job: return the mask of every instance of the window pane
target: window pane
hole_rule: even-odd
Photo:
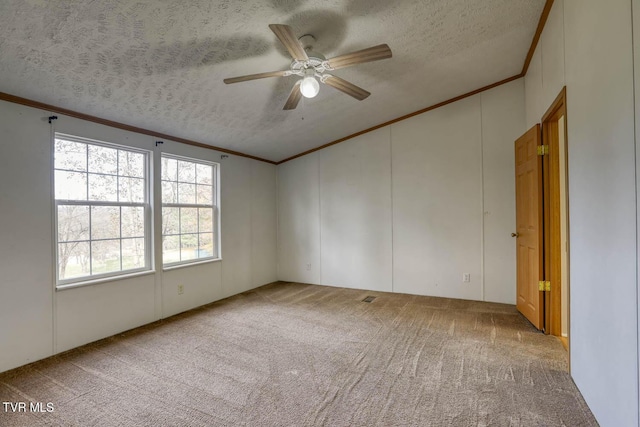
[[[120,240],[104,240],[102,241],[95,241],[91,243],[92,270],[92,274],[98,274],[116,271],[120,271]]]
[[[143,203],[145,194],[144,185],[144,179],[136,178],[132,178],[120,177],[118,181],[119,181],[119,201],[123,202],[138,203]]]
[[[55,197],[58,202],[56,214],[57,269],[59,281],[121,271],[123,267],[128,270],[148,267],[149,226],[148,222],[149,190],[147,154],[129,150],[108,144],[87,143],[56,138],[54,142],[54,173]],[[174,180],[177,180],[177,160],[164,163],[173,163]],[[174,253],[180,255],[180,238],[175,243]],[[77,201],[83,204],[72,205],[64,200]],[[142,206],[121,206],[121,204],[139,204]],[[177,181],[174,198],[177,203]],[[171,165],[163,173],[170,173]]]
[[[59,200],[87,200],[87,173],[55,171],[55,198]]]
[[[88,144],[88,171],[92,172],[108,174],[117,174],[118,166],[117,168],[117,163],[118,155],[117,157],[118,150],[116,149],[93,145]]]
[[[91,239],[114,239],[120,237],[120,207],[100,206],[91,206]]]
[[[162,203],[177,203],[177,183],[175,182],[162,181]]]
[[[195,195],[196,193],[196,184],[190,184],[178,183],[178,203],[185,204],[196,204],[196,199]]]
[[[197,164],[196,167],[197,179],[197,183],[202,184],[207,184],[212,185],[212,172],[213,168],[209,165]]]
[[[84,240],[89,240],[89,206],[63,205],[58,207],[58,222],[57,226],[58,230],[58,241],[60,242]]]
[[[213,208],[198,208],[199,220],[199,232],[209,232],[213,231]]]
[[[86,144],[57,139],[55,141],[54,155],[55,159],[55,169],[63,169],[79,171],[86,171],[87,165],[87,157]]]
[[[214,166],[185,160],[166,158],[162,157],[162,203],[167,204],[174,204],[184,206],[172,208],[163,207],[162,211],[163,223],[163,257],[164,263],[193,260],[213,256],[217,250],[214,240],[214,187]],[[187,207],[184,205],[200,205],[208,207],[197,208]]]
[[[169,263],[176,262],[180,261],[180,236],[163,236],[163,263]]]
[[[58,244],[58,269],[59,279],[62,280],[89,275],[89,242],[76,242],[72,243],[62,243]]]
[[[196,233],[198,230],[198,220],[197,216],[198,210],[197,208],[180,208],[180,234],[191,233]]]
[[[118,165],[118,175],[132,177],[144,178],[144,155],[141,153],[137,153],[121,150],[119,150],[118,153],[119,158]]]
[[[144,237],[144,227],[145,223],[144,218],[144,207],[121,207],[121,233],[122,237]]]
[[[197,185],[197,203],[204,205],[212,205],[212,186],[208,185]]]
[[[174,208],[162,207],[162,235],[175,234],[179,234],[179,208]]]
[[[163,156],[161,163],[161,180],[177,181],[177,160],[173,159],[165,158]]]
[[[89,174],[89,200],[106,201],[117,201],[117,179],[115,176],[101,175]]]
[[[137,238],[133,239],[122,239],[122,269],[124,270],[142,268],[145,266],[145,247],[143,238]]]
[[[182,261],[194,259],[197,259],[198,238],[198,234],[188,234],[184,235],[181,235],[181,259]]]
[[[199,233],[199,244],[198,257],[200,258],[211,257],[215,255],[213,244],[213,233]]]
[[[195,174],[196,170],[195,167],[195,163],[184,161],[178,161],[178,181],[182,182],[191,183],[195,183]]]

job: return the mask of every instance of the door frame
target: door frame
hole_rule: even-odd
[[[566,91],[565,85],[542,118],[542,144],[549,146],[549,156],[543,156],[544,194],[544,260],[546,280],[551,281],[551,290],[545,293],[545,310],[544,329],[545,333],[560,337],[562,332],[561,324],[562,312],[562,287],[566,285],[567,305],[567,341],[562,340],[569,351],[570,331],[570,258],[569,236],[570,230],[569,213],[568,158]],[[564,158],[566,222],[566,248],[562,248],[560,220],[560,176],[558,126],[558,120],[564,115]],[[566,283],[562,283],[561,256],[562,249],[566,249],[567,262]]]

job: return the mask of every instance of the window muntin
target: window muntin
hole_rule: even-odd
[[[150,226],[149,181],[148,175],[149,154],[145,151],[126,148],[116,145],[64,135],[56,134],[54,141],[54,178],[57,279],[59,285],[151,269],[149,235]]]
[[[209,259],[219,258],[217,216],[217,164],[186,158],[163,154],[161,162],[162,224],[163,265],[168,266],[182,264]]]

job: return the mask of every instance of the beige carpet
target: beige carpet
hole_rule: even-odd
[[[0,426],[408,426],[588,426],[597,424],[567,372],[566,354],[559,341],[536,331],[512,306],[496,304],[286,283],[275,283],[0,375],[0,402],[52,402],[54,412],[20,414],[0,410]],[[370,303],[360,301],[370,294],[378,297]]]

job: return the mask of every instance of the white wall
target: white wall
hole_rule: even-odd
[[[221,206],[222,221],[223,227],[235,231],[231,233],[222,233],[222,256],[225,261],[222,266],[222,290],[225,297],[251,288],[252,271],[251,264],[251,258],[252,252],[251,247],[252,237],[251,192],[252,174],[250,164],[255,161],[242,157],[230,157],[224,161],[227,167],[221,168],[221,197],[224,202]],[[225,181],[231,185],[226,186]]]
[[[525,78],[525,93],[526,127],[530,128],[541,121],[543,115],[553,102],[565,85],[565,51],[564,28],[564,0],[555,0],[533,56]]]
[[[279,242],[278,279],[347,287],[515,303],[515,244],[510,234],[515,228],[514,175],[513,141],[524,132],[524,84],[519,80],[299,158],[278,166]],[[471,283],[462,283],[462,273],[471,273]],[[308,263],[312,264],[310,272],[305,269]]]
[[[56,114],[59,118],[52,127],[45,120],[51,113],[0,101],[0,322],[7,327],[0,328],[0,372],[46,357],[53,354],[145,324],[276,280],[276,169],[273,165],[235,156],[223,160],[220,152],[168,141],[156,148],[153,137],[128,132]],[[153,151],[154,175],[158,178],[161,151],[220,163],[222,260],[162,271],[159,234],[154,235],[156,251],[154,272],[133,278],[113,280],[94,285],[55,291],[52,233],[53,222],[51,134],[53,130],[60,132],[147,149]],[[177,285],[184,285],[184,295],[178,295]],[[157,208],[155,221],[161,219]]]
[[[251,251],[251,281],[249,287],[254,288],[275,281],[277,277],[277,224],[276,167],[263,162],[251,162],[251,236],[252,240]],[[233,215],[233,210],[227,210],[228,214]]]
[[[320,235],[320,214],[318,153],[316,152],[278,166],[277,171],[278,219],[278,279],[306,283],[321,284]]]
[[[553,7],[525,81],[527,125],[538,122],[563,85],[567,85],[567,103],[570,259],[570,335],[572,376],[599,422],[602,426],[638,425],[638,350],[637,235],[636,176],[634,125],[631,1],[556,0]]]
[[[640,168],[640,150],[638,150],[640,135],[640,0],[632,0],[633,20],[633,45],[634,49],[633,53],[634,61],[634,83],[635,91],[634,95],[635,115],[635,135],[636,157],[636,213],[637,217],[636,224],[640,224],[640,195],[637,194],[640,188],[640,174],[637,173]],[[638,387],[640,390],[640,281],[637,273],[636,275],[637,293],[637,308],[638,358]],[[640,227],[636,227],[636,239],[637,247],[636,254],[638,263],[640,266]],[[639,414],[638,419],[640,425],[640,407],[638,408]]]
[[[0,102],[0,326],[0,371],[40,359],[51,354],[53,343],[53,291],[52,280],[54,272],[51,262],[52,241],[51,218],[51,146],[47,143],[49,136],[49,125],[41,120],[48,113],[22,108],[14,108],[9,104]],[[19,128],[12,124],[30,122],[30,126]],[[42,144],[33,143],[45,140]]]
[[[55,327],[53,331],[55,343],[52,353],[57,353],[151,322],[158,319],[154,316],[154,298],[155,286],[153,274],[129,279],[112,281],[97,285],[68,289],[56,292],[54,296],[55,312]],[[28,287],[28,283],[23,282],[23,286]],[[47,285],[53,286],[50,280]],[[22,340],[29,339],[22,336]]]
[[[391,188],[391,165],[390,128],[386,127],[366,136],[359,137],[347,144],[339,144],[317,153],[320,170],[320,214],[322,269],[322,283],[338,286],[385,291],[390,291],[392,271],[391,258],[392,233]]]
[[[482,260],[482,146],[481,105],[479,96],[466,99],[392,125],[393,171],[393,238],[394,290],[403,293],[482,300],[481,276]],[[471,283],[462,283],[463,272],[471,275]]]
[[[513,149],[515,140],[525,129],[525,110],[523,93],[524,81],[520,80],[512,85],[504,85],[482,93],[482,127],[483,201],[484,223],[483,239],[484,277],[484,300],[509,303],[516,303],[516,289],[514,285],[516,276],[515,251],[515,242],[511,234],[515,229],[515,154]]]

